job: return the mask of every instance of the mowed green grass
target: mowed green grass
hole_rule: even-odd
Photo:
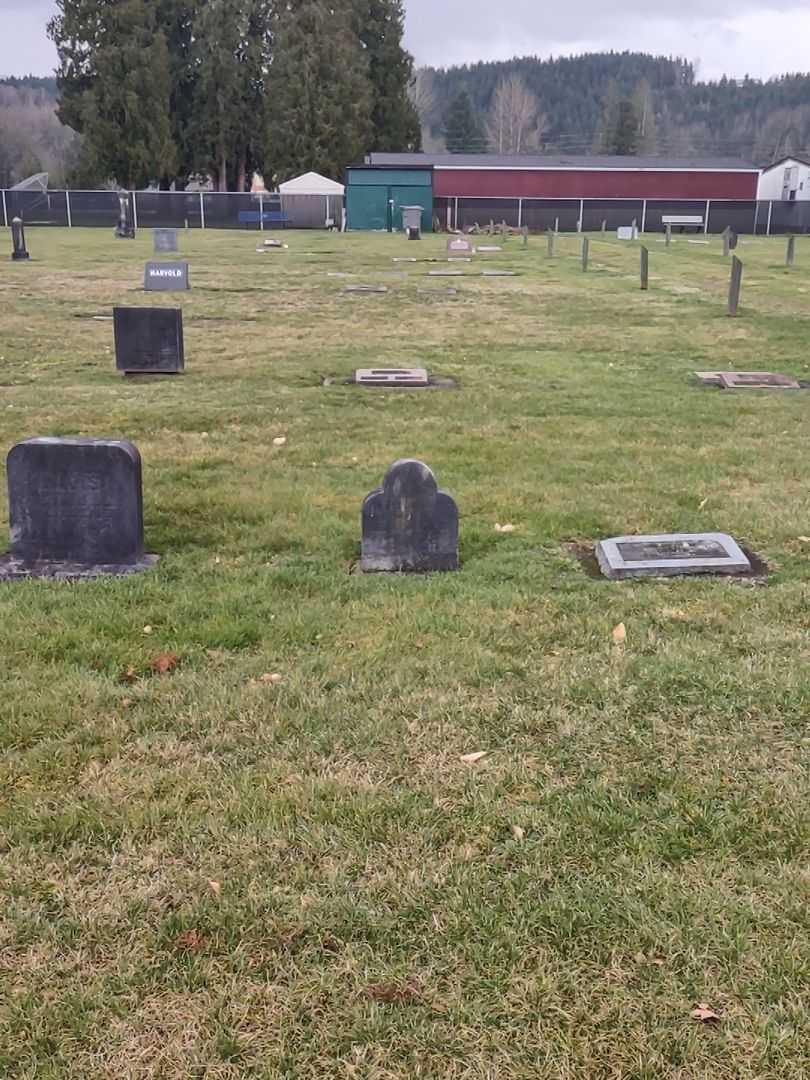
[[[464,265],[462,280],[427,278],[433,263],[392,263],[394,257],[444,258],[445,238],[287,233],[288,251],[256,255],[256,233],[180,233],[194,290],[146,297],[139,289],[152,234],[115,242],[110,231],[29,229],[32,262],[0,269],[0,450],[35,434],[129,437],[143,453],[147,549],[162,555],[158,569],[135,578],[70,584],[28,581],[0,587],[0,886],[0,1076],[11,1078],[237,1078],[742,1080],[810,1077],[810,915],[808,730],[810,637],[809,393],[724,393],[694,384],[693,369],[771,369],[810,379],[810,240],[798,239],[796,268],[784,269],[784,240],[744,241],[741,317],[724,315],[729,268],[720,244],[651,244],[651,291],[638,290],[638,247],[593,236],[590,273],[581,273],[577,237],[560,237],[553,262],[541,237]],[[461,507],[461,572],[431,576],[357,575],[361,500],[400,456],[424,459]],[[728,530],[769,564],[766,582],[688,579],[615,584],[587,575],[571,548],[624,532]],[[126,382],[114,372],[111,323],[76,317],[144,303],[184,307],[187,369],[183,378]],[[321,381],[379,365],[420,365],[459,382],[455,391],[376,392]],[[388,283],[387,295],[346,296],[349,283]],[[472,276],[484,262],[520,272],[513,279]],[[710,1004],[720,1021],[703,1025],[689,1016],[697,1002]],[[416,292],[450,285],[460,290],[452,301]],[[176,669],[157,676],[152,662],[176,653]]]

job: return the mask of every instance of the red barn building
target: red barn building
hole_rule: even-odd
[[[362,166],[350,167],[347,177],[350,190],[355,180],[367,188],[374,186],[374,173],[389,176],[403,170],[424,191],[430,186],[434,217],[442,227],[463,228],[492,219],[534,229],[547,228],[559,218],[560,228],[598,229],[606,221],[609,228],[630,224],[634,218],[644,231],[663,229],[662,217],[671,213],[702,217],[706,231],[722,231],[728,224],[746,233],[754,230],[760,170],[747,163],[726,159],[689,160],[631,157],[579,157],[370,153]],[[349,226],[353,227],[351,190],[348,198]]]

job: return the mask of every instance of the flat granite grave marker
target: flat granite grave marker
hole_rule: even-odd
[[[472,244],[466,237],[460,236],[451,236],[447,242],[447,251],[449,255],[470,255],[474,254],[474,249]]]
[[[177,230],[170,228],[155,228],[153,231],[153,249],[156,254],[178,252],[178,245]]]
[[[144,553],[141,460],[137,447],[127,441],[81,438],[34,438],[13,446],[7,460],[11,549],[0,561],[0,579],[38,577],[75,578],[131,574],[153,567],[159,558]]]
[[[458,548],[459,516],[455,501],[448,493],[438,488],[433,472],[423,462],[403,458],[392,465],[385,476],[382,487],[371,492],[365,499],[362,510],[361,570],[365,572],[452,571],[459,567]]]
[[[12,220],[12,253],[11,257],[13,261],[20,261],[29,260],[30,256],[26,246],[24,224],[21,218],[18,216]]]
[[[166,261],[164,262],[147,262],[145,266],[144,281],[144,291],[184,291],[190,289],[189,270],[189,265],[187,261]]]
[[[737,543],[731,536],[721,533],[685,534],[687,533],[666,534],[616,537],[599,542],[596,547],[596,555],[602,574],[613,580],[656,576],[660,577],[702,574],[735,575],[751,573],[751,564]]]
[[[135,374],[176,374],[184,371],[184,346],[182,310],[175,308],[118,307],[113,309],[116,367],[126,375]]]
[[[380,368],[376,369],[357,369],[355,373],[355,382],[359,385],[377,387],[395,387],[399,386],[418,387],[425,387],[429,385],[429,379],[427,370],[423,368]]]
[[[345,286],[343,291],[346,293],[365,294],[376,294],[387,293],[388,289],[385,285],[376,285],[356,284]]]
[[[800,385],[796,380],[778,373],[762,372],[754,372],[729,371],[718,373],[720,385],[725,389],[766,389],[770,388],[785,389],[800,389]]]
[[[503,250],[502,246],[496,245],[480,245],[476,249],[477,253],[493,253],[502,252]]]

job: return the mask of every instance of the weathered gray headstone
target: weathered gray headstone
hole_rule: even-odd
[[[640,249],[640,282],[642,291],[647,291],[649,287],[649,251],[647,247],[642,245]]]
[[[0,560],[0,579],[31,577],[90,577],[105,574],[129,574],[152,567],[158,558],[144,554],[141,461],[137,447],[126,441],[80,438],[34,438],[13,446],[7,461],[11,546],[8,555]]]
[[[728,305],[728,312],[729,316],[736,316],[738,311],[741,289],[743,270],[743,264],[738,257],[733,256],[729,290]]]
[[[15,261],[28,260],[30,257],[26,247],[24,224],[21,218],[18,216],[12,220],[12,242],[13,246],[11,259]]]
[[[116,369],[126,374],[176,374],[184,371],[184,347],[182,310],[174,308],[115,307],[113,312],[116,362]]]
[[[605,576],[614,580],[638,577],[707,574],[735,575],[750,573],[752,565],[732,536],[723,533],[681,534],[667,534],[617,537],[599,542],[596,548],[596,555],[600,568]]]
[[[119,219],[115,231],[116,238],[122,238],[135,239],[134,211],[129,194],[125,192],[119,192]]]
[[[586,236],[582,241],[582,251],[581,253],[582,269],[584,273],[588,270],[589,258],[589,240]]]
[[[189,264],[185,261],[174,261],[156,262],[146,262],[144,276],[144,291],[184,291],[190,289]]]
[[[378,387],[398,387],[402,386],[413,387],[425,387],[429,385],[429,379],[427,370],[423,368],[379,368],[375,369],[357,369],[355,373],[355,381],[358,385]]]
[[[362,512],[361,568],[364,572],[387,571],[447,571],[459,569],[458,544],[459,518],[456,503],[448,493],[438,488],[434,475],[428,466],[417,460],[405,459],[395,462],[387,472],[382,487],[370,493],[364,501]]]
[[[155,228],[153,231],[153,245],[155,254],[164,253],[172,253],[178,251],[178,247],[177,230],[172,228]]]
[[[636,238],[635,231],[633,226],[622,226],[617,229],[617,239],[623,241],[631,241]]]
[[[787,241],[786,258],[786,267],[792,267],[795,262],[795,248],[796,240],[795,236],[790,236]]]

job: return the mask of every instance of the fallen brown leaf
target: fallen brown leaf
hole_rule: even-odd
[[[690,1014],[690,1018],[702,1023],[707,1023],[718,1022],[720,1019],[719,1015],[713,1010],[709,1004],[704,1002],[697,1004]]]
[[[516,526],[513,524],[506,524],[502,525],[497,522],[495,526],[495,531],[502,534],[510,534],[516,532]]]
[[[160,654],[151,660],[150,667],[153,672],[160,675],[167,674],[175,670],[179,662],[179,658],[176,653],[169,652]]]
[[[130,685],[136,682],[138,678],[138,674],[135,668],[130,665],[125,671],[120,674],[119,679],[120,681]]]
[[[475,764],[484,758],[488,755],[488,751],[482,751],[467,754],[462,756],[461,761],[467,764]]]
[[[525,831],[522,827],[517,825],[512,825],[512,831],[513,835],[516,840],[521,841],[525,838]]]
[[[175,940],[175,945],[179,950],[187,952],[199,952],[203,945],[204,939],[197,928],[192,928],[179,935]]]
[[[121,706],[124,708],[131,708],[134,704],[134,700],[130,698],[123,698],[121,701]]]
[[[405,1004],[414,1002],[420,998],[419,990],[414,983],[409,981],[401,984],[383,982],[369,985],[364,991],[364,995],[376,1001],[388,1004]]]
[[[208,881],[208,886],[215,897],[219,898],[221,891],[221,885],[219,882],[212,880]]]
[[[615,644],[620,645],[625,644],[627,635],[625,624],[622,622],[615,626],[612,632],[613,640]]]

